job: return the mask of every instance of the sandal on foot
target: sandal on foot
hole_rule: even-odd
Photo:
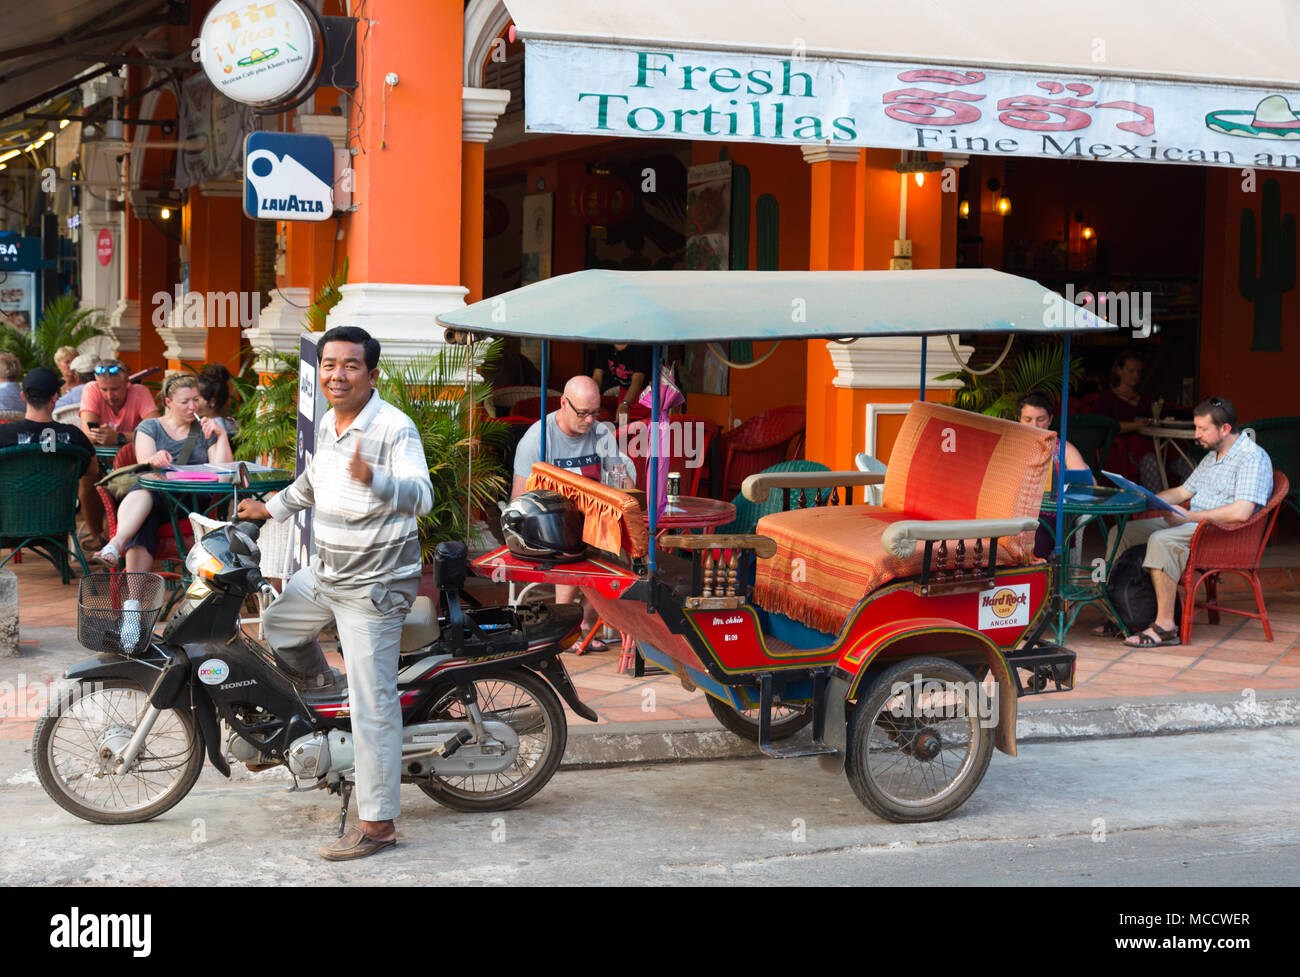
[[[348,860],[366,857],[395,846],[397,842],[395,837],[385,841],[372,838],[364,833],[358,826],[354,825],[342,836],[330,844],[319,849],[320,856],[324,859],[333,861]]]
[[[116,567],[120,560],[121,554],[111,541],[110,541],[90,557],[90,562],[95,562],[112,567]]]
[[[1134,636],[1138,639],[1136,643],[1130,640],[1124,641],[1127,646],[1137,648],[1148,648],[1180,645],[1180,640],[1176,629],[1164,629],[1154,625]],[[1148,632],[1154,632],[1155,638]]]
[[[1092,636],[1104,638],[1118,637],[1122,636],[1120,629],[1112,621],[1105,621],[1104,623],[1095,628],[1091,629],[1090,633]]]
[[[607,642],[597,636],[592,636],[584,649],[583,642],[587,640],[587,636],[592,633],[589,631],[579,637],[568,650],[574,654],[607,652],[610,646]]]

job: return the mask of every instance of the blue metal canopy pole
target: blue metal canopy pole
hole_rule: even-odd
[[[924,402],[926,398],[927,350],[928,352],[928,337],[921,336],[922,344],[920,367],[920,401]]]
[[[540,432],[540,458],[544,463],[547,459],[547,447],[546,440],[547,398],[549,387],[548,377],[549,367],[549,354],[550,340],[543,339],[541,349],[541,405],[540,414],[542,422]]]
[[[649,458],[647,465],[647,496],[649,531],[649,573],[652,578],[656,570],[656,556],[657,506],[659,439],[660,395],[660,348],[656,343],[652,348],[652,396]]]
[[[1068,404],[1070,361],[1070,334],[1067,330],[1064,334],[1062,383],[1060,405],[1060,427],[1057,470],[1054,487],[1056,495],[1055,550],[1053,557],[1059,556],[1061,577],[1057,584],[1057,643],[1064,639],[1065,609],[1064,590],[1066,585],[1067,563],[1067,553],[1064,514],[1064,491],[1065,451],[1068,422]]]

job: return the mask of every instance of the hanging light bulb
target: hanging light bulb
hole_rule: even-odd
[[[970,204],[969,200],[962,200],[959,207],[959,216],[964,219],[969,217],[970,213]]]
[[[1085,226],[1082,231],[1082,237],[1086,240],[1091,240],[1094,235],[1094,229],[1090,226]]]
[[[1000,216],[1007,216],[1011,211],[1011,202],[1008,196],[1004,194],[998,198],[997,205],[997,210]]]
[[[160,215],[163,220],[168,220],[171,216],[171,210],[167,207],[163,207],[161,211]]]
[[[923,187],[925,175],[924,172],[918,171],[914,174],[915,181],[918,187]]]

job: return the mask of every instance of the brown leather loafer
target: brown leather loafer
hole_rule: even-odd
[[[330,844],[319,849],[320,856],[324,859],[333,861],[348,860],[366,857],[395,846],[397,842],[395,837],[385,842],[371,838],[354,825],[342,836]]]

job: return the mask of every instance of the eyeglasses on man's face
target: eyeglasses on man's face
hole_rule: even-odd
[[[585,410],[578,409],[569,401],[565,397],[565,402],[574,413],[581,419],[594,418],[599,412],[600,408]]]
[[[113,375],[124,371],[123,367],[116,364],[110,365],[99,365],[94,368],[95,375]]]

